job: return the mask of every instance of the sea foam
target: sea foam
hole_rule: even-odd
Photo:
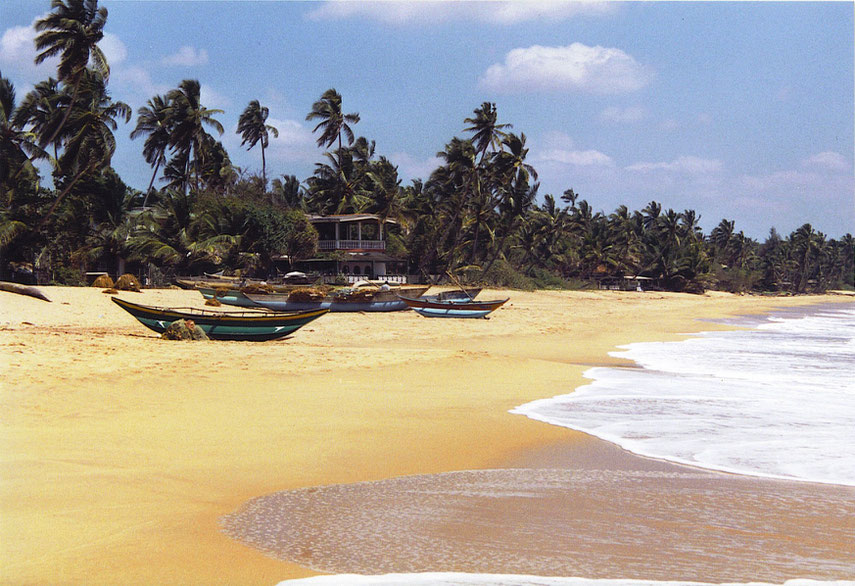
[[[414,574],[360,575],[352,574],[314,577],[281,582],[278,586],[510,586],[710,586],[710,582],[664,581],[568,578],[494,574],[436,573],[418,573]],[[852,586],[855,581],[818,581],[802,579],[785,581],[782,586]],[[765,582],[752,582],[750,583],[725,583],[717,586],[778,586]]]
[[[611,355],[633,360],[639,367],[589,369],[584,375],[594,381],[566,395],[532,402],[511,411],[530,418],[587,432],[641,455],[723,471],[759,476],[855,486],[855,340],[855,307],[847,304],[841,307],[824,306],[741,322],[751,329],[705,332],[678,342],[628,344]]]

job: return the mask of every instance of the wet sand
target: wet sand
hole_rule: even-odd
[[[344,567],[335,553],[329,567],[309,548],[291,562],[282,562],[225,535],[220,520],[259,496],[312,487],[378,482],[403,482],[399,477],[433,478],[433,474],[472,470],[470,482],[506,482],[500,478],[545,457],[558,482],[614,484],[601,479],[641,475],[663,503],[675,503],[654,531],[673,530],[677,545],[692,532],[692,519],[671,526],[668,518],[704,502],[695,490],[697,471],[675,484],[668,470],[636,471],[637,457],[609,455],[607,445],[570,431],[509,414],[508,410],[532,400],[564,393],[583,382],[581,375],[590,365],[621,363],[606,352],[632,341],[676,339],[680,333],[724,327],[695,321],[840,299],[836,297],[772,299],[713,294],[705,296],[603,292],[483,292],[484,298],[510,295],[512,301],[489,320],[429,320],[412,313],[327,315],[286,340],[264,344],[163,342],[108,300],[98,289],[44,288],[53,303],[0,292],[0,582],[7,584],[272,584],[281,580]],[[739,499],[746,521],[722,529],[721,548],[777,503],[778,544],[789,529],[807,527],[788,540],[814,543],[833,558],[852,523],[852,492],[810,494],[789,483],[775,483]],[[493,520],[488,507],[463,502],[474,528],[492,526],[502,542],[530,551],[512,511]],[[609,550],[615,540],[611,518],[562,536],[562,543]],[[153,290],[121,296],[152,305],[203,307],[198,292]],[[466,538],[462,512],[437,510],[430,526],[431,539]],[[554,493],[538,515],[548,521],[552,510],[576,508],[573,500]],[[717,510],[728,511],[728,493],[717,480],[699,490],[715,495]],[[636,537],[651,531],[642,521],[621,548],[640,550]],[[574,465],[593,463],[574,478],[557,455]],[[562,549],[562,556],[588,560],[582,550]],[[624,567],[616,556],[612,568],[644,568],[644,559]],[[807,518],[793,504],[812,503]],[[320,535],[332,526],[312,521]],[[409,530],[407,539],[419,540],[422,530]],[[782,558],[791,555],[782,545],[774,545]],[[651,515],[642,506],[634,518]],[[813,550],[796,550],[803,560]],[[493,571],[517,571],[505,565]]]

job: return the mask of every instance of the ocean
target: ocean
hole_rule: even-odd
[[[591,368],[584,375],[593,381],[569,394],[528,403],[512,411],[534,419],[579,430],[614,443],[636,454],[710,469],[748,475],[855,486],[855,307],[824,306],[776,313],[767,317],[731,321],[747,329],[699,333],[684,341],[629,344],[611,355],[631,360],[638,366],[625,368]]]
[[[511,411],[537,420],[586,432],[646,457],[690,465],[698,472],[513,470],[470,471],[322,489],[323,497],[299,491],[277,495],[278,501],[257,503],[290,514],[307,510],[306,521],[330,514],[335,533],[315,547],[332,550],[326,561],[350,558],[351,575],[331,564],[324,569],[340,574],[283,582],[281,586],[367,585],[590,586],[658,586],[712,584],[854,585],[855,570],[855,511],[851,488],[855,480],[855,305],[828,305],[730,321],[740,329],[689,334],[684,341],[628,344],[612,355],[632,360],[634,366],[591,369],[584,374],[591,382],[571,393],[528,403]],[[474,523],[471,552],[464,557],[458,542],[450,553],[441,553],[444,542],[408,543],[401,541],[415,523],[438,523],[452,531],[464,531]],[[521,500],[516,518],[527,521],[515,529],[492,527],[492,518],[478,518],[478,510],[490,500],[509,508]],[[591,525],[582,524],[575,512],[556,514],[577,505],[607,511],[609,504],[599,498],[616,498],[620,503],[613,515],[596,513]],[[536,571],[494,575],[474,561],[478,551],[499,561],[499,567]],[[464,573],[423,573],[413,556],[437,555],[426,567],[440,569],[467,567]],[[626,558],[585,554],[605,544],[605,552],[642,545]],[[350,551],[345,544],[367,527],[374,532]],[[727,481],[706,482],[707,470],[733,473]],[[355,558],[376,547],[378,559],[354,563]],[[522,555],[517,544],[533,539],[533,547]],[[553,505],[540,511],[536,503],[553,499]],[[403,501],[387,511],[379,508],[389,501]],[[830,543],[838,543],[838,553],[827,557]],[[681,574],[697,576],[690,581],[672,581]],[[757,486],[754,478],[779,479]],[[828,576],[825,581],[790,578]],[[271,511],[262,509],[255,516],[266,519]],[[256,547],[271,541],[257,538]],[[588,576],[596,579],[545,576]],[[352,516],[353,532],[345,529]],[[297,562],[296,553],[283,557]],[[833,518],[831,525],[814,525]]]

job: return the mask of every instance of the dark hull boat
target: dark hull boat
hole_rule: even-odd
[[[209,338],[215,340],[266,341],[286,336],[328,312],[327,309],[287,313],[267,312],[221,312],[188,308],[164,308],[141,305],[126,301],[117,297],[112,297],[113,301],[132,315],[142,324],[155,332],[163,333],[172,322],[182,319],[192,320],[205,331]]]
[[[509,298],[500,300],[482,301],[475,301],[470,298],[442,300],[425,297],[418,299],[400,297],[401,300],[418,313],[426,317],[463,318],[484,318],[507,302]]]

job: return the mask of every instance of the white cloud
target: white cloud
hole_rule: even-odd
[[[701,174],[714,173],[722,170],[723,166],[721,161],[713,159],[705,159],[693,156],[681,156],[670,162],[641,162],[625,167],[629,171],[645,172],[660,171],[694,174]]]
[[[207,64],[209,60],[207,50],[203,49],[199,50],[191,46],[183,46],[177,52],[167,56],[161,60],[162,65],[171,66],[189,67]]]
[[[602,152],[595,150],[586,150],[584,151],[574,150],[550,149],[537,154],[536,159],[540,161],[553,162],[576,166],[613,166],[614,162],[612,158]]]
[[[640,64],[631,56],[617,48],[591,47],[578,43],[560,47],[546,47],[537,45],[527,48],[514,49],[507,54],[504,62],[490,66],[480,81],[484,88],[500,92],[515,93],[538,91],[583,92],[602,94],[613,94],[635,91],[648,84],[652,76],[650,69]]]
[[[584,15],[597,15],[610,14],[616,10],[616,5],[612,2],[568,0],[511,0],[499,2],[429,1],[389,1],[371,2],[337,1],[325,2],[306,15],[313,20],[340,20],[352,18],[367,18],[394,25],[438,23],[453,21],[475,21],[507,26],[534,20],[558,21]]]
[[[37,53],[34,43],[36,32],[32,25],[30,26],[17,26],[6,29],[0,39],[0,63],[6,76],[12,71],[27,81],[32,83],[50,76],[56,77],[56,68],[59,62],[59,57],[52,57],[40,65],[34,64]],[[34,23],[42,17],[41,15],[32,22]]]
[[[801,164],[806,167],[820,168],[832,171],[845,171],[849,169],[850,165],[846,158],[837,152],[830,151],[826,151],[814,155],[804,160]]]
[[[266,123],[278,129],[279,137],[270,136],[269,151],[271,160],[282,162],[297,161],[317,161],[317,148],[311,130],[298,121],[292,120],[285,120],[269,117]]]
[[[104,33],[102,40],[97,44],[106,57],[108,64],[112,66],[120,64],[127,58],[127,49],[125,45],[117,35],[110,33]]]
[[[561,166],[592,167],[611,167],[615,165],[611,157],[597,150],[582,150],[577,148],[572,138],[564,132],[558,131],[550,131],[537,141],[537,147],[532,149],[531,159],[534,164],[557,164]]]
[[[442,161],[438,158],[434,156],[422,160],[418,159],[407,153],[401,152],[397,152],[390,155],[388,158],[394,165],[398,166],[399,174],[403,180],[420,178],[426,180],[434,170],[442,165]]]
[[[164,84],[159,84],[154,82],[149,71],[143,67],[139,66],[130,66],[114,69],[111,74],[111,83],[125,88],[132,93],[135,99],[141,102],[144,102],[156,94],[164,94],[172,88]]]
[[[640,121],[647,117],[647,112],[642,106],[631,106],[626,108],[614,107],[609,107],[603,110],[600,114],[600,119],[605,122],[616,123],[632,123]]]
[[[228,97],[216,91],[210,86],[205,84],[201,84],[200,89],[200,99],[201,103],[205,108],[212,109],[218,109],[227,110],[232,103],[232,100]]]

